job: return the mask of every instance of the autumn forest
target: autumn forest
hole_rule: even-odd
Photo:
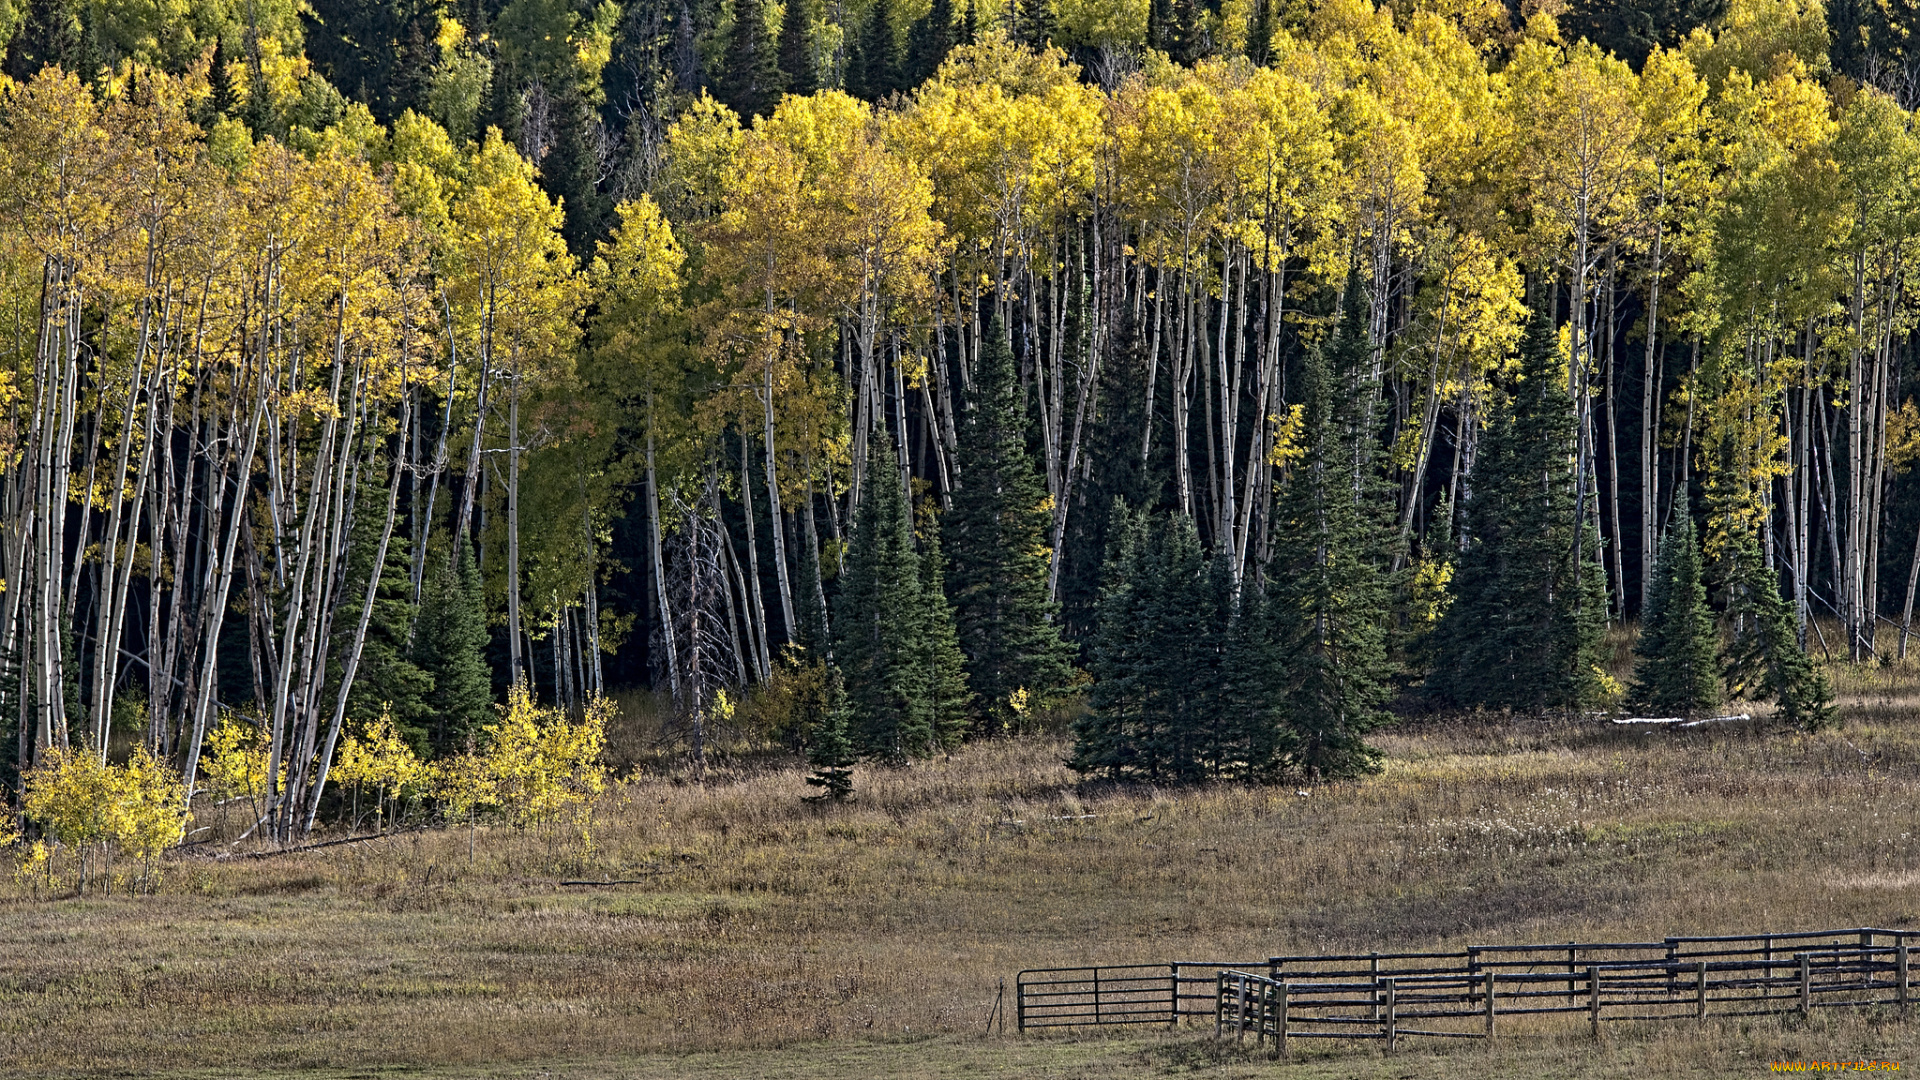
[[[291,842],[385,800],[452,820],[566,813],[602,790],[614,692],[651,694],[654,755],[700,767],[740,732],[809,762],[813,799],[855,796],[859,773],[1014,734],[1063,731],[1089,780],[1319,779],[1366,774],[1380,760],[1367,735],[1409,710],[1515,715],[1615,707],[1686,717],[1749,699],[1810,730],[1832,721],[1832,694],[1809,657],[1863,662],[1907,652],[1920,573],[1915,277],[1920,271],[1920,77],[1887,10],[1756,0],[1662,18],[1593,4],[1249,0],[686,0],[137,5],[0,1],[0,731],[0,775],[33,827],[150,856],[181,837],[180,789],[246,802],[257,835]],[[1639,628],[1633,677],[1609,674],[1602,640]]]

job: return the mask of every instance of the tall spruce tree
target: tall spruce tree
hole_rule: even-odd
[[[1289,729],[1292,763],[1315,778],[1349,776],[1376,769],[1380,754],[1363,740],[1366,733],[1388,721],[1391,670],[1387,650],[1386,533],[1378,507],[1377,440],[1369,413],[1370,394],[1344,391],[1363,374],[1370,354],[1357,303],[1350,303],[1332,340],[1304,357],[1301,381],[1304,452],[1276,505],[1274,557],[1268,568],[1270,610],[1281,684],[1280,708]]]
[[[715,89],[715,96],[746,120],[771,114],[785,86],[777,46],[769,35],[765,0],[735,0],[733,22],[725,46],[723,63]]]
[[[1043,49],[1049,45],[1055,33],[1055,20],[1050,0],[1016,0],[1015,11],[1018,20],[1017,33],[1020,41],[1033,49]]]
[[[1591,531],[1578,548],[1581,565],[1575,566],[1574,412],[1550,317],[1536,309],[1522,338],[1520,371],[1507,382],[1467,484],[1461,508],[1465,543],[1454,579],[1456,596],[1435,632],[1435,665],[1426,686],[1435,702],[1456,707],[1525,710],[1577,707],[1596,699],[1601,686],[1597,664],[1604,617],[1603,573],[1596,560],[1598,544]]]
[[[1027,447],[1027,400],[998,324],[990,327],[957,434],[962,473],[941,527],[955,566],[949,586],[980,730],[1003,732],[1013,720],[1012,695],[1023,691],[1030,702],[1053,705],[1073,682],[1072,647],[1060,639],[1048,583],[1050,518],[1046,493]]]
[[[1721,701],[1716,628],[1708,604],[1696,534],[1682,489],[1676,502],[1672,523],[1659,548],[1645,602],[1640,638],[1634,649],[1636,661],[1628,699],[1633,708],[1688,715],[1713,707]]]
[[[932,78],[955,44],[955,30],[952,0],[932,0],[929,11],[912,24],[909,30],[905,78],[909,86],[917,86]]]
[[[1804,649],[1792,607],[1781,593],[1778,574],[1766,566],[1758,542],[1750,532],[1740,531],[1733,538],[1733,567],[1728,614],[1735,627],[1724,668],[1728,690],[1734,697],[1776,701],[1783,720],[1807,731],[1819,730],[1832,724],[1835,716],[1831,686]]]
[[[807,0],[786,0],[783,11],[777,55],[778,65],[787,93],[802,96],[812,95],[818,88],[818,78],[814,55],[811,6]]]
[[[1131,512],[1123,500],[1115,496],[1108,512],[1108,550],[1101,574],[1101,589],[1089,652],[1094,681],[1088,700],[1088,711],[1074,721],[1075,748],[1068,765],[1077,771],[1116,779],[1150,770],[1139,741],[1147,725],[1149,696],[1145,667],[1151,641],[1143,620],[1152,585],[1148,578],[1148,514]]]
[[[941,549],[938,528],[930,523],[924,530],[920,558],[922,604],[917,638],[920,652],[918,661],[925,675],[924,704],[936,745],[947,749],[959,744],[969,725],[971,698],[963,653],[959,646],[955,619],[945,591],[945,558]]]
[[[872,441],[876,449],[868,463],[861,502],[857,510],[834,620],[835,660],[846,680],[849,736],[858,754],[898,762],[933,752],[937,739],[927,702],[924,633],[926,607],[905,493],[889,436],[883,432]]]
[[[377,567],[387,490],[370,476],[360,482],[359,507],[349,532],[348,583],[333,624],[336,665],[329,673],[329,695],[335,694],[360,623],[369,575],[378,575],[353,683],[347,690],[347,717],[369,722],[389,710],[397,729],[419,753],[428,750],[433,676],[415,663],[408,645],[408,631],[417,611],[411,600],[410,560],[406,538],[396,534],[389,537],[383,563]]]
[[[868,101],[878,101],[904,89],[898,32],[898,16],[894,0],[873,0],[860,27],[855,51],[847,66],[847,88],[849,93]]]
[[[817,584],[820,580],[818,553],[811,540],[800,543],[796,598],[796,626],[792,642],[807,652],[814,659],[827,659],[831,652],[830,622],[823,590]]]
[[[1240,757],[1232,734],[1235,721],[1223,708],[1231,609],[1231,588],[1220,573],[1210,571],[1191,518],[1174,513],[1156,522],[1150,514],[1132,515],[1117,507],[1115,513],[1125,518],[1108,563],[1092,662],[1094,678],[1089,713],[1075,723],[1076,745],[1070,766],[1081,772],[1164,781],[1197,781],[1229,771]]]
[[[490,637],[485,618],[483,586],[470,549],[462,542],[457,559],[451,565],[437,558],[427,580],[413,631],[413,661],[433,678],[432,688],[427,697],[429,712],[429,742],[434,753],[456,752],[494,716],[492,681],[485,657]]]

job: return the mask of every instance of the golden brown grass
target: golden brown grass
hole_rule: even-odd
[[[619,787],[601,806],[590,853],[564,835],[480,828],[470,862],[466,829],[430,831],[266,859],[216,858],[217,842],[174,856],[154,897],[40,897],[17,883],[0,900],[0,1070],[23,1075],[171,1072],[228,1075],[389,1067],[447,1075],[523,1076],[534,1062],[568,1076],[841,1076],[1266,1074],[1272,1066],[1186,1033],[1024,1040],[980,1036],[998,980],[1023,967],[1317,951],[1920,923],[1920,721],[1913,669],[1898,664],[1843,681],[1847,725],[1811,737],[1751,724],[1690,731],[1625,731],[1589,721],[1489,720],[1420,723],[1381,735],[1388,767],[1372,779],[1311,787],[1183,789],[1078,787],[1057,741],[994,742],[902,771],[861,770],[857,804],[833,809],[803,804],[802,769],[786,766],[638,778]],[[1920,1058],[1919,1025],[1881,1016],[1620,1029],[1601,1051],[1573,1028],[1503,1038],[1490,1047],[1416,1044],[1389,1060],[1369,1046],[1316,1047],[1292,1067],[1301,1076],[1754,1075],[1771,1056]],[[585,878],[639,881],[607,888],[559,884]]]

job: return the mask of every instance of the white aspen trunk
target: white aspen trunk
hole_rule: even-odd
[[[1652,580],[1658,539],[1656,533],[1658,499],[1657,436],[1659,421],[1656,411],[1659,375],[1656,365],[1660,292],[1664,266],[1665,173],[1663,162],[1659,170],[1659,200],[1656,206],[1648,307],[1642,397],[1640,461],[1641,467],[1641,530],[1640,603],[1643,611],[1649,584]]]
[[[301,828],[302,835],[311,835],[344,721],[349,695],[357,674],[397,515],[398,495],[407,471],[401,450],[414,420],[411,395],[402,377],[400,425],[381,534],[370,569],[355,630],[342,664],[342,672],[334,709],[323,748],[319,754]]]
[[[521,583],[519,537],[520,430],[519,423],[519,408],[523,387],[518,354],[516,349],[509,393],[508,414],[509,429],[507,491],[507,588],[509,655],[509,682],[518,683],[526,676],[521,641]]]
[[[197,774],[198,760],[206,729],[208,709],[217,675],[218,640],[226,611],[240,526],[248,511],[247,493],[267,395],[267,366],[263,359],[254,375],[256,391],[245,443],[234,471],[234,493],[231,508],[227,511],[226,536],[219,552],[220,567],[212,588],[213,600],[203,602],[203,609],[209,612],[202,648],[202,666],[192,716],[192,731],[182,755],[184,787],[190,802]],[[214,529],[219,503],[210,505],[206,528]],[[214,492],[217,497],[224,486],[227,469],[222,468]],[[236,391],[236,408],[240,405]]]
[[[647,398],[648,420],[646,457],[649,522],[649,543],[658,610],[660,616],[671,690],[676,700],[682,690],[675,630],[666,584],[663,555],[659,489],[655,452],[654,396],[650,390]]]
[[[755,646],[756,672],[763,682],[769,677],[771,668],[770,650],[767,639],[767,618],[758,569],[757,532],[752,494],[751,461],[746,433],[740,433],[741,452],[741,496],[748,554],[746,574],[748,589],[742,603],[751,600],[748,621],[753,628],[751,636]],[[775,516],[773,532],[779,534],[778,520]]]

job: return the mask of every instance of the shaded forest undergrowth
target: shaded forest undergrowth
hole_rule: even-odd
[[[911,768],[863,770],[856,802],[835,808],[805,805],[802,765],[643,776],[615,786],[598,802],[590,850],[575,832],[452,827],[257,859],[206,843],[169,855],[156,894],[132,899],[54,895],[28,879],[0,886],[8,958],[0,967],[0,1062],[9,1073],[354,1067],[373,1064],[453,1067],[691,1052],[733,1053],[828,1041],[848,1046],[971,1036],[985,1024],[998,980],[1025,966],[1539,940],[1598,939],[1851,925],[1920,926],[1920,669],[1891,666],[1835,672],[1845,723],[1812,736],[1758,722],[1681,732],[1621,730],[1596,720],[1426,721],[1381,733],[1386,769],[1375,777],[1314,787],[1112,788],[1077,784],[1064,742],[1040,738],[983,743]],[[1165,1046],[1121,1054],[1129,1064],[1084,1075],[1175,1068]]]

